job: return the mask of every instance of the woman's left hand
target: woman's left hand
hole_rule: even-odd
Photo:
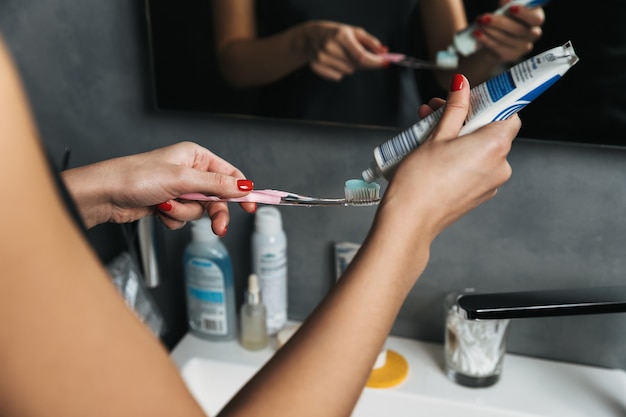
[[[148,152],[108,160],[63,172],[62,176],[77,205],[86,226],[91,227],[104,222],[126,223],[135,221],[145,216],[156,214],[169,229],[179,229],[188,221],[200,218],[206,211],[211,219],[213,231],[220,236],[225,234],[230,220],[227,203],[219,202],[178,201],[177,197],[182,194],[196,192],[228,198],[244,196],[253,189],[253,183],[245,178],[242,172],[204,147],[191,142],[183,142]],[[240,203],[243,210],[252,213],[256,208],[255,203]]]

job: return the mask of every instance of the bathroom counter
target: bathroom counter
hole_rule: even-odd
[[[501,378],[496,385],[486,388],[469,388],[458,385],[447,379],[443,371],[443,345],[434,343],[428,343],[394,336],[388,338],[386,347],[404,356],[409,364],[409,375],[401,384],[389,389],[365,388],[365,395],[368,391],[389,392],[434,400],[470,410],[477,407],[503,416],[552,417],[572,416],[589,417],[624,417],[626,413],[626,372],[622,370],[600,368],[527,357],[506,353]],[[184,369],[195,359],[205,359],[231,364],[237,369],[248,369],[245,379],[249,377],[271,357],[275,350],[269,347],[259,351],[246,351],[236,341],[226,342],[207,342],[188,333],[170,354],[189,386],[191,382]],[[234,391],[223,394],[222,405],[233,395]],[[218,379],[226,377],[227,369],[220,375],[210,376]]]

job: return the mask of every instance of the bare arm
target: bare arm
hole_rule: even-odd
[[[499,186],[509,178],[511,170],[505,159],[520,125],[516,116],[506,122],[494,124],[461,139],[457,137],[468,109],[469,87],[466,80],[463,87],[449,96],[445,115],[436,134],[418,150],[404,160],[387,189],[371,230],[357,255],[331,292],[308,318],[300,329],[260,372],[224,409],[220,416],[275,416],[279,415],[317,416],[345,416],[350,415],[398,312],[408,293],[427,265],[431,242],[441,231],[468,211],[492,197]]]
[[[0,277],[0,364],[0,415],[19,417],[48,416],[80,417],[89,416],[203,416],[202,412],[186,389],[167,353],[150,332],[126,306],[110,282],[104,270],[67,214],[54,187],[23,92],[4,45],[0,43],[0,123],[3,128],[0,143],[0,188],[7,201],[0,219],[0,229],[4,238],[0,242],[0,261],[3,271]]]
[[[385,60],[376,54],[386,51],[384,46],[374,37],[361,28],[329,21],[310,21],[292,27],[275,35],[263,38],[257,36],[253,10],[255,0],[213,0],[216,47],[220,69],[224,78],[233,85],[239,87],[257,86],[272,83],[300,68],[309,65],[314,72],[327,79],[337,81],[361,68],[382,68]]]

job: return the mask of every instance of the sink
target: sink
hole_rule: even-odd
[[[618,369],[608,369],[506,354],[501,379],[496,385],[486,388],[467,388],[449,381],[443,373],[443,345],[390,336],[385,346],[404,356],[409,364],[409,376],[400,385],[387,389],[365,388],[351,417],[371,417],[385,415],[400,417],[419,415],[445,417],[561,417],[624,417],[626,413],[626,372]],[[274,349],[269,348],[259,351],[246,351],[236,342],[209,342],[187,334],[170,354],[190,391],[207,414],[214,417],[246,381],[272,356]]]
[[[456,404],[448,401],[416,395],[411,395],[390,390],[379,391],[367,389],[364,393],[353,413],[353,417],[379,417],[383,415],[392,415],[396,417],[414,417],[417,409],[426,415],[447,416],[481,417],[533,417],[534,415],[503,411],[502,409],[463,404]],[[246,381],[254,375],[256,368],[237,364],[205,359],[192,358],[182,369],[182,375],[190,390],[205,412],[210,416],[216,416],[219,411]]]
[[[256,368],[252,366],[246,366],[233,363],[223,362],[214,360],[193,358],[182,367],[182,375],[188,387],[205,412],[210,416],[215,416],[238,390],[242,386],[255,374]]]
[[[420,395],[397,393],[392,391],[388,392],[381,392],[366,390],[363,394],[354,411],[353,417],[376,417],[388,415],[396,417],[414,417],[418,415],[444,417],[537,417],[537,415],[503,410],[504,409],[470,404],[462,404],[440,399],[425,397]]]

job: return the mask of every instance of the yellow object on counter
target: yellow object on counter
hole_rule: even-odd
[[[392,350],[387,350],[387,356],[385,364],[381,367],[373,369],[367,382],[365,387],[372,388],[390,388],[398,385],[404,381],[408,375],[409,366],[407,360],[400,354]]]

